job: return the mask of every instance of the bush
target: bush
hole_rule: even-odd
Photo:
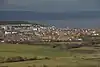
[[[18,56],[14,58],[17,59],[19,61],[25,61],[23,57]]]
[[[13,57],[7,58],[6,62],[14,62],[25,61],[24,58],[23,58],[19,56],[15,57]]]
[[[50,58],[48,57],[38,57],[36,56],[32,58],[23,57],[19,56],[15,56],[17,57],[10,57],[8,58],[4,57],[0,57],[0,63],[13,62],[18,62],[25,61],[38,60],[47,60],[45,59],[50,60]]]
[[[37,60],[39,58],[35,56],[36,57],[31,58],[31,60]]]
[[[47,67],[49,66],[44,64],[43,67]]]
[[[22,58],[25,60],[23,61],[27,61],[28,58],[26,57]]]
[[[33,66],[29,66],[27,67],[31,67]]]
[[[45,59],[50,60],[52,58],[48,57],[45,57]]]

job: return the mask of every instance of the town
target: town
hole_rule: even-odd
[[[91,28],[93,29],[85,28],[68,28],[70,27],[63,28],[59,28],[55,26],[38,23],[26,21],[0,21],[0,67],[82,67],[97,67],[97,65],[100,66],[100,62],[99,64],[100,58],[100,29],[98,28]]]
[[[1,43],[6,42],[20,43],[25,42],[23,43],[28,42],[40,42],[38,41],[45,42],[53,42],[51,41],[56,42],[81,42],[83,41],[85,37],[90,36],[95,36],[99,37],[100,36],[100,32],[99,29],[89,29],[73,28],[73,29],[66,27],[68,28],[58,28],[54,26],[47,26],[40,24],[33,23],[29,23],[27,20],[27,22],[21,21],[8,21],[10,22],[6,21],[0,21],[0,41]]]

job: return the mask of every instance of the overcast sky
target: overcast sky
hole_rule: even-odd
[[[23,11],[29,10],[37,12],[64,12],[70,11],[75,12],[82,10],[91,10],[89,11],[94,10],[92,11],[97,10],[99,10],[100,11],[100,0],[0,0],[0,10],[25,10]],[[99,17],[90,18],[91,16],[89,13],[89,17],[87,17],[84,19],[84,14],[83,13],[81,17],[83,17],[83,18],[79,19],[81,18],[74,19],[78,16],[76,16],[73,19],[73,17],[68,20],[67,21],[62,19],[60,22],[58,18],[58,20],[48,21],[47,22],[51,24],[53,24],[59,27],[62,26],[62,27],[67,25],[71,27],[99,27],[100,25],[100,13],[98,14],[97,12],[95,13],[94,11],[94,14],[92,12],[93,16],[95,14],[96,14],[95,16],[97,15],[97,13]],[[34,14],[33,15],[29,13],[29,15],[25,13],[24,15],[24,12],[22,17],[20,13],[18,15],[15,11],[15,13],[8,14],[10,13],[2,13],[1,11],[1,17],[0,19],[5,19],[10,18],[9,20],[12,19],[22,19],[26,17],[29,18],[33,18]],[[38,17],[38,14],[34,17],[42,18],[45,18],[45,17],[46,16],[42,15]],[[51,17],[51,15],[48,15],[48,13],[47,14],[47,15],[46,19],[47,17]],[[78,17],[80,16],[80,12],[78,15],[79,15]],[[66,17],[68,16],[66,16],[64,14],[64,17]],[[86,13],[85,15],[88,16]],[[59,15],[57,15],[58,17],[60,16]],[[60,17],[63,17],[63,15],[61,16]],[[74,14],[76,15],[76,14],[78,13]],[[53,16],[54,16],[53,14],[52,17]],[[56,16],[55,18],[57,18]],[[47,18],[49,19],[51,18]],[[71,14],[72,16],[72,13]],[[29,16],[26,16],[27,15]],[[3,18],[2,17],[3,15]]]
[[[86,9],[91,10],[97,10],[98,9],[99,11],[100,7],[99,9],[100,5],[98,4],[100,4],[100,0],[0,0],[0,5],[1,3],[0,8],[1,9],[5,9],[16,10],[14,9],[21,10],[19,9],[25,10],[29,10],[41,12],[62,12],[71,11],[84,10],[88,10]],[[5,1],[4,3],[2,2]]]

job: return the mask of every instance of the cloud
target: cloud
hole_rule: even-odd
[[[100,5],[99,4],[100,1],[98,0],[8,0],[8,3],[6,7],[5,5],[5,9],[16,9],[29,10],[41,12],[62,12],[71,11],[75,11],[85,9],[98,9]]]
[[[4,5],[4,0],[0,0],[0,6]]]

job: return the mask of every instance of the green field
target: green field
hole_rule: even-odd
[[[18,45],[14,44],[0,44],[0,57],[12,57],[16,56],[27,57],[32,57],[36,56],[41,57],[49,57],[52,59],[48,60],[36,60],[32,61],[16,62],[4,63],[0,63],[0,66],[16,67],[29,67],[27,66],[36,67],[46,67],[42,65],[47,65],[49,67],[100,67],[100,48],[88,47],[77,48],[66,51],[63,51],[59,49],[56,49],[45,46],[38,46],[26,45],[22,45],[18,44],[20,45],[16,44]],[[34,66],[35,65],[37,66]]]

